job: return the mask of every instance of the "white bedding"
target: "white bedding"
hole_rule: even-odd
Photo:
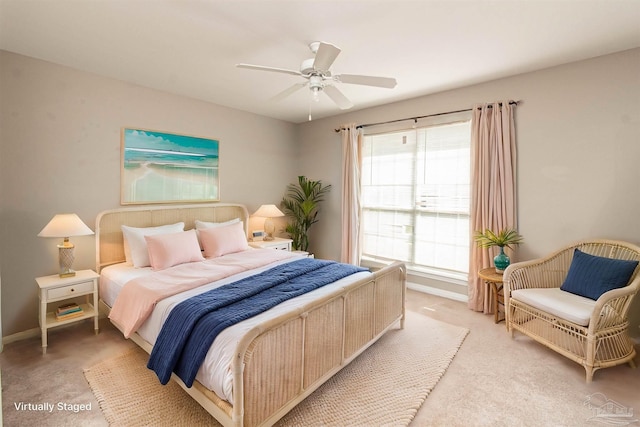
[[[236,344],[241,336],[264,319],[287,311],[316,298],[330,293],[336,289],[358,280],[372,273],[362,272],[350,276],[311,292],[285,302],[259,315],[230,327],[219,334],[213,343],[196,377],[199,382],[222,398],[233,404],[233,398],[231,365],[235,352]],[[252,270],[231,276],[227,278],[168,298],[158,302],[151,315],[137,332],[143,339],[153,345],[170,311],[180,302],[190,297],[251,275],[259,273],[276,265],[292,261],[300,257],[296,257],[274,263],[262,268]],[[123,286],[130,280],[153,272],[150,267],[144,268],[135,268],[131,265],[123,263],[110,266],[102,269],[100,281],[100,298],[111,308]]]

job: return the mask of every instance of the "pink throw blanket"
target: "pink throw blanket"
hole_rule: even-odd
[[[270,249],[262,250],[249,250],[203,261],[183,264],[164,270],[154,272],[127,282],[118,296],[110,313],[109,317],[113,322],[123,333],[125,338],[129,338],[144,322],[152,312],[157,302],[163,299],[182,292],[253,269],[263,267],[275,262],[299,256],[290,252]]]

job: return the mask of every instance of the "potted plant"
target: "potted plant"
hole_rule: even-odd
[[[504,252],[504,247],[513,248],[511,247],[522,243],[523,238],[516,230],[507,228],[495,233],[487,228],[484,232],[477,231],[475,235],[475,240],[480,247],[484,248],[488,248],[496,246],[500,248],[499,254],[494,257],[494,265],[497,272],[502,272],[510,265],[510,259]]]
[[[292,246],[293,250],[307,251],[309,246],[308,231],[311,226],[318,221],[317,216],[319,212],[319,205],[324,199],[324,195],[329,192],[331,185],[323,186],[320,180],[316,181],[308,179],[304,176],[298,176],[298,184],[288,184],[286,193],[281,203],[284,213],[293,220],[287,224],[285,230],[289,235],[292,240]]]

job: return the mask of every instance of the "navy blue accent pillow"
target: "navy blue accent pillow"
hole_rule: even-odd
[[[575,249],[572,261],[566,278],[561,287],[562,290],[585,297],[596,300],[604,293],[610,290],[623,287],[628,284],[629,280],[638,264],[638,261],[621,260],[591,255]]]

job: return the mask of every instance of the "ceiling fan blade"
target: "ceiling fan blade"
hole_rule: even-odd
[[[271,102],[276,102],[281,100],[289,96],[307,85],[306,81],[303,83],[298,83],[288,88],[271,98]]]
[[[303,75],[298,71],[292,70],[279,68],[263,66],[248,64],[241,63],[236,65],[238,68],[242,68],[254,70],[265,71],[284,73],[299,76]]]
[[[370,76],[347,74],[335,75],[334,79],[343,83],[352,84],[364,85],[385,88],[393,88],[398,84],[395,78],[382,77]]]
[[[334,86],[330,85],[324,86],[324,90],[329,97],[337,104],[340,109],[349,109],[353,107],[352,103],[349,99],[344,96],[340,90]]]
[[[341,51],[342,50],[334,45],[328,43],[320,42],[318,49],[315,55],[315,59],[313,65],[314,69],[321,71],[328,71],[331,66]]]

